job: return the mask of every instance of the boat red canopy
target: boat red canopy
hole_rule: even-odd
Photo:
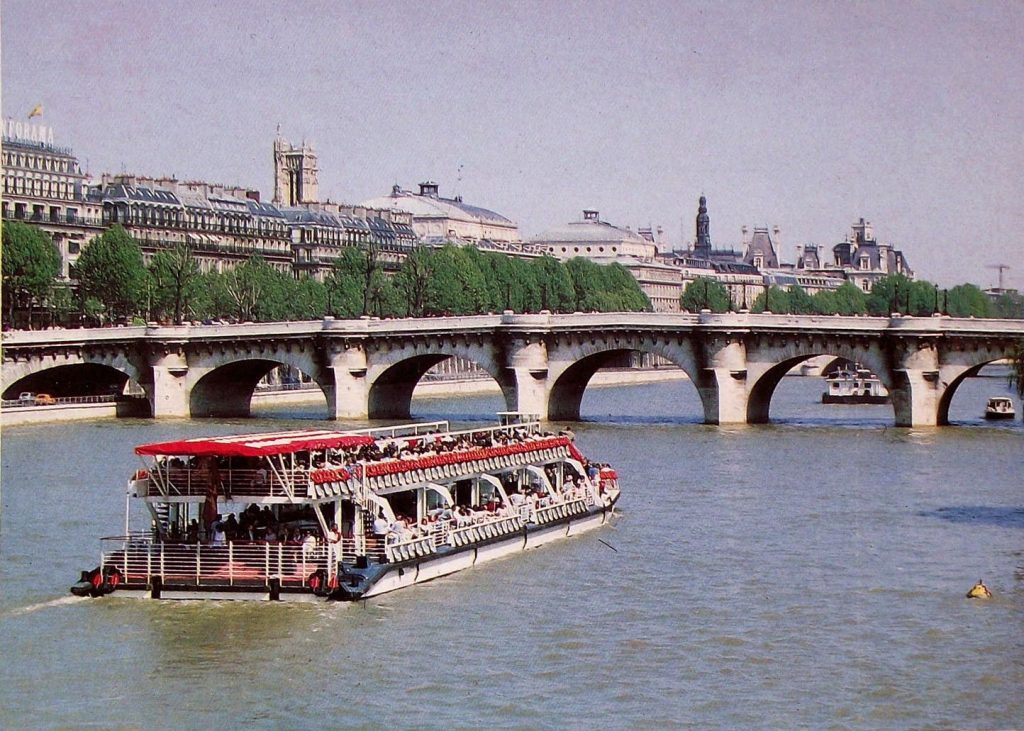
[[[319,430],[298,431],[197,438],[136,446],[135,451],[138,455],[252,457],[258,457],[332,448],[349,448],[375,443],[375,438],[368,435]]]

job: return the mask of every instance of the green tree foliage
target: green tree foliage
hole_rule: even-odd
[[[867,313],[867,298],[865,293],[859,288],[851,282],[844,282],[834,293],[835,313],[842,315],[857,315]]]
[[[360,248],[348,247],[342,251],[341,255],[335,262],[325,281],[325,290],[328,312],[333,316],[343,318],[353,318],[364,314],[364,303],[366,299],[364,289],[367,265],[366,256]]]
[[[31,327],[31,312],[36,302],[42,303],[50,295],[61,267],[60,254],[48,234],[33,226],[17,222],[4,222],[2,226],[2,268],[3,306],[8,315],[8,322],[14,322],[14,312],[17,305],[28,305],[30,325]]]
[[[292,291],[288,299],[288,310],[285,314],[285,320],[309,320],[322,318],[327,311],[327,288],[325,284],[307,276],[304,276],[297,280],[292,280],[285,286]]]
[[[762,292],[756,297],[750,312],[757,313],[769,312],[777,314],[785,314],[790,312],[789,292],[773,285],[766,292]]]
[[[565,266],[551,256],[542,256],[531,261],[530,265],[538,285],[539,295],[539,307],[553,312],[568,313],[575,311],[576,298],[572,280]]]
[[[704,277],[698,277],[689,282],[681,297],[680,304],[683,309],[692,313],[696,313],[703,309],[709,309],[715,312],[726,312],[730,307],[730,296],[725,286],[715,279]]]
[[[200,281],[200,271],[198,263],[190,247],[185,244],[180,243],[171,249],[158,252],[153,258],[148,270],[148,279],[149,317],[159,319],[171,316],[175,324],[181,324],[186,311],[192,312],[191,305],[199,290]]]
[[[948,291],[946,301],[948,314],[955,317],[974,317],[983,318],[993,316],[991,299],[979,288],[972,284],[963,284],[954,287]]]
[[[139,311],[145,296],[147,274],[139,245],[120,225],[116,224],[101,235],[91,240],[83,249],[76,266],[76,273],[79,284],[79,294],[83,302],[91,298],[101,303],[110,317],[130,317]]]
[[[525,260],[487,251],[484,257],[484,273],[490,295],[491,309],[497,312],[508,310],[522,313],[540,311],[541,295],[535,272]]]
[[[424,306],[424,314],[429,316],[450,314],[455,315],[476,314],[485,311],[489,300],[485,278],[473,258],[456,246],[445,246],[433,252],[430,262],[430,274],[426,288]]]
[[[426,305],[427,287],[431,274],[431,262],[433,255],[433,250],[426,248],[417,248],[407,256],[395,278],[395,288],[399,296],[404,299],[404,312],[410,316],[417,317],[423,317]]]
[[[927,316],[936,312],[936,290],[933,284],[925,280],[912,281],[903,274],[893,274],[882,278],[875,282],[866,300],[868,313],[877,316],[887,316],[894,312],[919,316]]]
[[[815,306],[815,302],[811,296],[799,285],[792,285],[788,291],[788,312],[792,314],[818,314]]]

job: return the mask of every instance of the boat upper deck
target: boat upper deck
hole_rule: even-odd
[[[541,433],[537,423],[513,424],[461,431],[449,431],[446,422],[350,432],[294,432],[187,440],[140,446],[135,450],[141,455],[155,457],[147,473],[137,473],[133,480],[134,495],[172,503],[205,500],[213,491],[222,498],[249,501],[282,502],[330,500],[353,495],[361,487],[382,494],[471,475],[567,459],[586,461],[567,436]]]

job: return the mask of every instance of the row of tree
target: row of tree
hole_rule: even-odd
[[[948,290],[940,290],[936,285],[924,280],[911,280],[900,273],[878,279],[867,293],[849,282],[842,284],[838,289],[811,294],[797,284],[785,289],[773,286],[761,290],[749,305],[750,311],[757,313],[768,311],[781,314],[866,315],[884,316],[896,312],[926,317],[937,312],[959,317],[987,317],[1024,318],[1024,297],[1014,293],[1007,293],[994,300],[973,284],[958,285]],[[705,308],[720,313],[735,308],[725,287],[717,280],[699,277],[688,285],[681,298],[681,307],[691,313]]]
[[[365,314],[386,317],[474,314],[509,309],[519,312],[628,311],[650,310],[650,303],[626,268],[616,264],[602,266],[581,258],[562,263],[548,256],[527,261],[466,246],[415,249],[395,272],[387,272],[376,251],[346,247],[323,282],[277,270],[258,256],[224,272],[202,272],[193,251],[184,244],[157,253],[146,267],[139,244],[117,224],[84,246],[71,275],[77,282],[77,301],[73,300],[67,287],[57,286],[61,258],[46,232],[17,222],[3,223],[4,306],[8,322],[14,322],[15,310],[29,311],[41,304],[50,309],[55,321],[65,321],[70,312],[80,312],[87,321],[98,323],[142,319],[172,322],[227,318],[245,321],[309,320],[328,315],[347,319]]]

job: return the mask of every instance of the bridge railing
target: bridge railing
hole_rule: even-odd
[[[626,313],[522,314],[507,312],[500,315],[485,315],[427,318],[337,320],[329,317],[322,320],[282,322],[167,326],[161,325],[41,331],[6,331],[1,336],[6,347],[143,340],[236,339],[254,337],[310,336],[322,333],[346,335],[381,333],[397,335],[409,334],[511,329],[523,328],[561,330],[619,329],[623,328],[690,329],[705,326],[759,328],[789,330],[811,329],[844,330],[879,333],[889,330],[1005,335],[1024,335],[1024,320],[900,316],[882,317],[826,315],[797,315],[762,313]]]

